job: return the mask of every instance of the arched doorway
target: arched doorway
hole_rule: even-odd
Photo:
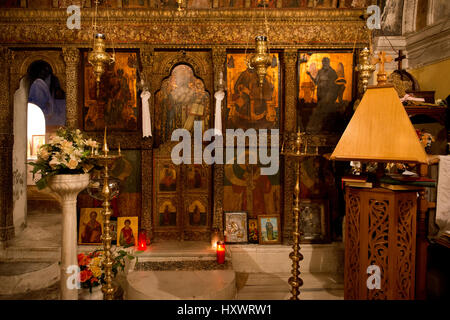
[[[199,121],[203,130],[209,129],[211,99],[210,94],[205,88],[204,82],[194,74],[194,70],[187,64],[178,64],[173,67],[169,76],[162,81],[161,88],[155,93],[155,115],[156,143],[158,147],[154,149],[153,180],[154,195],[153,200],[153,232],[155,239],[178,240],[196,240],[209,241],[212,222],[211,167],[203,164],[189,164],[175,165],[171,159],[171,151],[176,142],[171,142],[171,135],[174,130],[181,128],[188,130],[194,138],[194,121]]]
[[[38,58],[27,63],[28,58],[23,62],[27,64],[26,69],[22,66],[22,75],[19,82],[19,86],[14,95],[14,125],[13,168],[13,219],[16,236],[26,225],[30,198],[40,201],[45,200],[55,201],[52,197],[38,193],[31,173],[31,168],[27,163],[36,159],[39,147],[48,141],[50,135],[55,132],[58,127],[65,125],[65,94],[49,62]],[[30,185],[33,196],[29,196]]]

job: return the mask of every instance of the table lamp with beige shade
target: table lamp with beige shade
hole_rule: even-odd
[[[345,187],[345,202],[346,200],[344,295],[345,299],[416,299],[418,290],[423,290],[423,281],[417,285],[417,280],[422,279],[426,268],[426,237],[422,229],[427,206],[423,187],[401,191],[381,188],[376,180],[372,188]],[[428,157],[405,110],[394,87],[385,82],[385,74],[378,73],[378,86],[369,86],[363,96],[361,101],[332,154],[329,160],[346,161],[378,162],[377,181],[384,172],[384,164],[393,162],[427,164]],[[378,58],[371,61],[381,63],[379,70],[384,70],[384,62],[390,60],[384,53],[380,53]],[[415,220],[419,208],[419,221]]]

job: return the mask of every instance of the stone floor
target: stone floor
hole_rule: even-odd
[[[51,265],[51,263],[49,262],[0,262],[0,276],[9,276],[32,272],[43,269]]]
[[[28,215],[28,227],[17,235],[6,250],[0,251],[0,262],[7,262],[30,261],[44,264],[48,261],[58,261],[60,252],[61,226],[61,217],[59,213],[48,212],[33,212]],[[288,281],[290,274],[286,273],[236,272],[237,299],[263,300],[270,299],[286,299],[290,297]],[[147,251],[138,255],[139,263],[151,262],[156,263],[169,261],[176,264],[180,261],[205,261],[204,264],[210,264],[215,258],[215,251],[211,249],[210,244],[206,242],[177,241],[171,242],[152,243]],[[307,273],[300,275],[305,284],[301,287],[300,299],[343,299],[343,286],[342,276],[325,273]],[[54,300],[59,298],[59,282],[44,289],[25,293],[5,296],[0,296],[0,300]],[[19,272],[19,269],[8,271],[8,266],[0,263],[0,273]],[[80,247],[79,250],[91,250],[95,248],[90,246],[88,248]]]
[[[27,227],[12,240],[9,247],[26,248],[41,247],[60,248],[61,236],[61,214],[57,213],[46,213],[36,212],[28,215]]]
[[[11,295],[0,295],[0,300],[59,300],[60,292],[59,286],[59,282],[49,287],[39,290],[27,292],[26,293]]]
[[[289,285],[287,284],[288,274],[283,274],[279,275],[273,274],[260,274],[236,273],[237,296],[236,300],[287,300],[290,296]],[[336,282],[337,286],[325,289],[318,287],[325,282],[326,275],[314,274],[301,274],[304,284],[300,289],[300,300],[343,300],[343,285]],[[59,288],[59,282],[51,287],[36,291],[21,294],[5,296],[0,296],[0,300],[58,300],[60,291]]]
[[[287,281],[291,275],[286,273],[279,274],[269,273],[237,273],[236,277],[237,293],[236,300],[286,300],[290,298],[290,286]],[[343,299],[343,279],[339,276],[322,273],[306,273],[299,275],[304,283],[300,290],[300,299],[305,300],[339,300]]]

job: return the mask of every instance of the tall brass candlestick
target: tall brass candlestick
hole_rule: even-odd
[[[114,289],[112,285],[112,278],[113,280],[112,272],[113,258],[112,260],[111,244],[112,238],[110,234],[110,218],[111,214],[110,203],[110,195],[109,182],[108,165],[104,165],[104,182],[102,190],[104,201],[102,205],[103,209],[103,213],[105,218],[104,223],[104,234],[102,235],[102,239],[104,247],[105,261],[104,259],[103,265],[105,272],[105,282],[102,287],[102,291],[104,295],[104,300],[112,300],[114,296]]]
[[[96,161],[99,166],[103,167],[103,186],[99,197],[103,200],[102,206],[103,208],[102,212],[104,215],[104,225],[102,237],[105,258],[103,262],[103,266],[105,274],[105,281],[102,286],[102,291],[104,296],[104,300],[113,300],[116,289],[113,285],[113,273],[112,268],[114,261],[112,257],[111,244],[112,239],[110,227],[111,205],[110,201],[118,194],[118,190],[111,190],[110,184],[111,180],[109,174],[110,167],[119,159],[122,158],[120,154],[116,155],[108,154],[109,150],[107,145],[106,130],[105,126],[104,144],[102,148],[103,154],[94,154],[89,156]],[[91,188],[95,190],[95,187]]]
[[[291,290],[292,296],[289,300],[299,300],[298,295],[299,297],[300,292],[299,287],[303,285],[303,281],[300,277],[299,264],[303,259],[303,256],[300,252],[300,236],[301,236],[299,219],[300,213],[300,171],[301,165],[299,159],[298,163],[296,175],[296,184],[294,190],[294,204],[293,211],[294,219],[293,242],[292,251],[289,256],[292,261],[292,277],[289,278],[288,283],[292,286]]]
[[[293,157],[296,161],[297,168],[296,173],[296,182],[294,190],[294,204],[293,208],[294,226],[292,233],[293,237],[293,249],[289,256],[292,261],[292,275],[287,282],[291,285],[291,291],[292,295],[290,300],[299,300],[299,296],[300,292],[299,287],[303,286],[303,281],[300,277],[300,261],[303,260],[303,256],[300,252],[300,238],[301,234],[300,225],[300,176],[301,162],[304,157],[314,156],[318,156],[318,146],[315,145],[314,152],[309,152],[308,147],[308,141],[306,136],[305,138],[305,133],[299,130],[295,133],[288,133],[283,141],[281,154],[287,157]]]

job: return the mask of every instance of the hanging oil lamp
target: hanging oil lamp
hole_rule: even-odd
[[[267,69],[272,65],[272,59],[268,52],[267,37],[262,35],[255,37],[256,47],[255,54],[252,55],[249,62],[249,66],[251,69],[255,69],[257,75],[259,80],[259,86],[263,87],[264,80],[267,73]]]
[[[102,74],[104,73],[107,65],[114,62],[114,58],[113,58],[106,52],[105,39],[105,35],[101,33],[95,33],[94,39],[93,50],[88,53],[88,61],[93,67],[93,71],[95,76],[97,89],[96,92],[98,97],[99,93],[100,83]]]
[[[375,65],[371,63],[370,59],[371,55],[371,51],[367,48],[365,48],[361,51],[359,59],[359,63],[356,68],[356,69],[360,74],[359,76],[363,91],[363,93],[366,91],[369,83],[369,80],[372,74],[375,70]]]
[[[180,11],[181,11],[185,8],[183,8],[184,4],[184,0],[178,0],[176,1],[178,6],[177,10]]]

